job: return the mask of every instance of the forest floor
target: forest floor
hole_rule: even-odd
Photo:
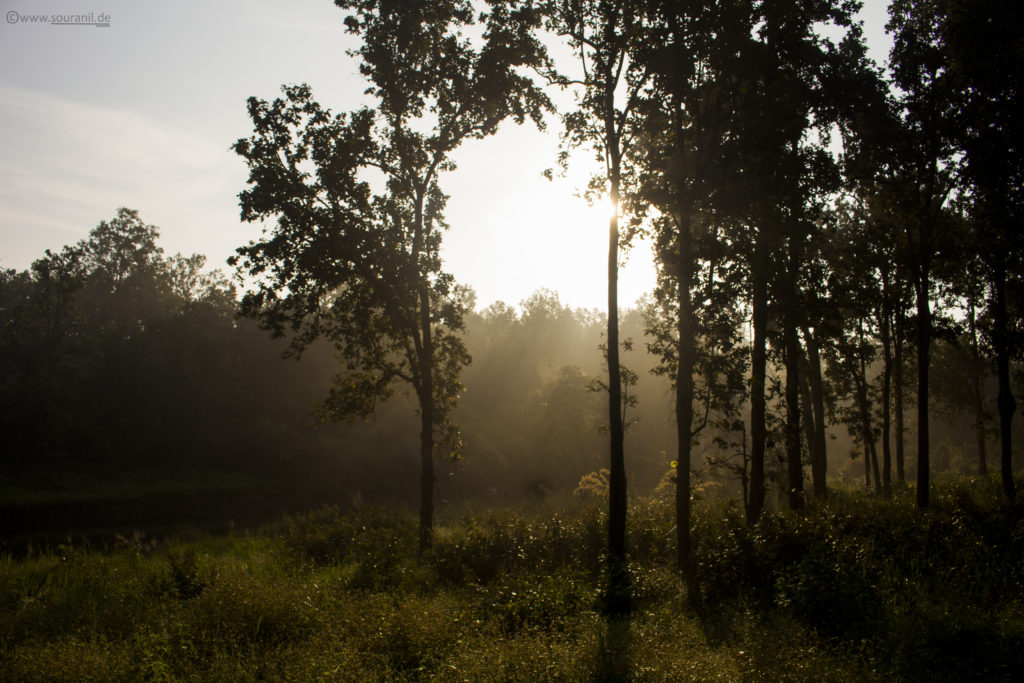
[[[139,535],[105,544],[67,543],[0,558],[0,680],[177,680],[706,681],[1013,680],[1024,668],[1024,506],[1001,501],[994,480],[963,479],[936,487],[932,509],[915,510],[911,490],[888,501],[858,493],[838,492],[800,514],[770,513],[750,529],[734,503],[700,503],[694,526],[696,550],[692,579],[685,583],[673,568],[672,508],[662,500],[638,500],[630,509],[631,614],[615,619],[603,615],[605,513],[595,504],[541,506],[515,511],[451,513],[439,520],[431,550],[416,554],[416,521],[408,512],[368,506],[347,514],[331,508],[283,519],[254,533],[184,534],[161,542]]]

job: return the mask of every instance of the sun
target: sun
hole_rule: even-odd
[[[607,271],[610,207],[606,199],[590,204],[577,194],[587,184],[587,172],[547,180],[541,176],[536,158],[528,154],[536,149],[537,139],[519,130],[511,145],[506,138],[474,145],[477,154],[459,159],[459,168],[446,186],[450,192],[447,214],[451,229],[445,236],[443,257],[447,268],[460,282],[474,287],[480,308],[499,300],[515,306],[540,288],[557,291],[561,302],[574,308],[607,310]],[[629,251],[628,260],[619,272],[619,308],[632,306],[641,295],[654,289],[654,272],[649,244],[638,242]]]
[[[556,291],[561,301],[574,308],[607,310],[607,268],[610,212],[606,202],[590,205],[575,194],[571,185],[545,182],[526,187],[516,198],[492,206],[494,210],[479,219],[487,228],[471,233],[454,228],[448,240],[446,260],[456,278],[473,286],[483,307],[497,300],[515,305],[541,288]],[[629,252],[628,260],[619,273],[619,307],[631,307],[639,296],[653,288],[654,278],[649,245],[637,242]]]

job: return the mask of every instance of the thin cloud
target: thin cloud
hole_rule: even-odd
[[[22,267],[47,249],[61,246],[51,242],[57,230],[68,236],[83,236],[99,221],[112,215],[117,206],[128,205],[142,210],[144,218],[152,212],[167,214],[184,204],[216,218],[235,218],[233,188],[244,182],[244,171],[235,162],[227,146],[137,112],[79,102],[4,84],[0,86],[0,127],[6,138],[4,155],[0,160],[0,195],[4,209],[0,211],[5,267]]]

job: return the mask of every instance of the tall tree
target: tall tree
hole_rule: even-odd
[[[854,199],[839,203],[835,212],[836,217],[830,253],[829,293],[832,304],[839,312],[836,328],[831,336],[828,373],[838,398],[845,399],[848,403],[839,407],[840,422],[845,423],[850,434],[862,447],[867,490],[883,491],[883,485],[875,444],[876,430],[873,423],[871,389],[866,368],[876,360],[877,349],[872,337],[880,336],[878,323],[871,328],[881,303],[880,271],[888,257],[883,250],[879,250],[875,230],[863,203]]]
[[[409,382],[417,396],[420,419],[420,549],[430,544],[433,522],[434,452],[458,453],[459,437],[450,415],[462,389],[458,373],[470,361],[460,337],[465,303],[462,292],[442,269],[440,253],[445,197],[438,184],[439,174],[454,167],[450,154],[467,140],[489,136],[509,117],[521,123],[528,116],[540,125],[547,100],[517,67],[534,61],[540,53],[527,29],[534,18],[532,11],[496,2],[482,19],[484,35],[475,43],[466,34],[480,26],[469,0],[338,0],[348,31],[363,39],[355,55],[376,107],[334,116],[315,102],[308,86],[289,86],[273,104],[251,97],[248,105],[255,132],[233,146],[249,167],[249,187],[239,195],[243,221],[276,220],[276,226],[260,240],[240,248],[230,262],[256,283],[243,300],[244,310],[277,335],[291,334],[291,352],[300,353],[315,339],[323,336],[335,346],[344,366],[320,412],[335,419],[365,416],[392,393],[395,380]],[[384,175],[384,187],[375,191],[368,180],[370,170]]]
[[[608,229],[608,305],[606,357],[608,371],[610,460],[608,545],[610,566],[610,606],[613,611],[627,610],[626,550],[627,483],[625,470],[622,374],[620,359],[618,296],[618,269],[623,236],[620,229],[621,201],[624,182],[629,174],[628,161],[634,139],[632,126],[639,93],[648,75],[637,67],[632,55],[641,36],[643,18],[636,3],[625,0],[558,0],[545,3],[546,28],[564,38],[578,63],[579,76],[569,76],[550,66],[547,71],[549,81],[576,90],[576,108],[563,115],[565,127],[564,140],[571,147],[585,146],[593,149],[604,171],[590,186],[608,199],[610,214]]]
[[[750,264],[752,311],[754,334],[752,392],[752,438],[751,520],[756,520],[763,504],[764,366],[769,296],[778,306],[785,374],[787,499],[791,509],[798,509],[803,502],[803,473],[800,444],[799,369],[802,355],[798,331],[804,320],[803,292],[806,286],[807,240],[815,230],[830,195],[839,188],[839,169],[828,148],[831,126],[849,110],[841,94],[848,78],[849,66],[863,51],[859,27],[852,20],[854,5],[848,2],[795,2],[767,1],[755,5],[756,16],[751,66],[753,71],[744,118],[748,125],[741,135],[756,198],[750,216],[757,229]],[[838,45],[820,36],[818,24],[829,24],[844,30],[844,37]]]
[[[738,85],[739,58],[752,26],[748,2],[707,3],[694,2],[653,2],[647,6],[652,26],[651,37],[638,47],[636,58],[652,76],[652,84],[642,100],[644,153],[639,161],[637,194],[630,199],[658,211],[651,224],[656,238],[659,283],[657,296],[660,316],[651,317],[649,329],[655,340],[649,347],[664,361],[658,372],[670,372],[675,393],[675,415],[677,431],[676,490],[677,566],[684,572],[691,558],[690,515],[692,453],[696,438],[707,425],[712,402],[724,408],[731,404],[718,380],[728,376],[717,366],[735,345],[738,328],[730,316],[738,300],[731,288],[736,272],[723,249],[721,223],[729,218],[718,189],[727,181],[721,153],[732,111],[730,91]],[[698,387],[697,374],[703,377],[703,387]],[[671,330],[664,326],[666,321],[674,321]]]
[[[900,207],[893,194],[893,140],[901,136],[902,126],[893,97],[877,66],[862,60],[858,78],[852,81],[847,97],[858,102],[858,115],[840,121],[843,138],[843,162],[847,191],[860,208],[865,232],[860,236],[866,248],[863,265],[869,264],[874,274],[877,305],[873,307],[884,364],[881,380],[882,410],[883,489],[888,492],[891,479],[893,417],[896,431],[895,462],[897,481],[904,482],[903,395],[903,359],[906,300],[909,283],[904,275],[907,271],[907,245],[900,217]]]
[[[941,28],[945,13],[944,0],[892,0],[887,30],[893,34],[894,44],[889,59],[894,84],[900,90],[897,98],[900,132],[894,139],[892,189],[906,238],[910,279],[913,285],[916,304],[916,343],[918,376],[917,431],[917,506],[928,507],[930,500],[930,457],[928,412],[930,347],[932,336],[932,308],[934,263],[944,227],[946,202],[955,186],[952,158],[955,151],[952,132],[956,104],[952,96],[950,73],[944,56]]]
[[[992,324],[990,335],[996,361],[1000,431],[1000,469],[1005,495],[1015,497],[1015,486],[1012,475],[1012,420],[1017,405],[1011,389],[1010,358],[1021,349],[1018,306],[1013,301],[1019,289],[1024,248],[1019,226],[1024,218],[1024,117],[1018,100],[1020,96],[1019,70],[1024,50],[1024,41],[1019,30],[1024,13],[1018,3],[1006,3],[995,0],[947,0],[944,25],[941,35],[949,77],[962,105],[961,117],[957,121],[956,138],[965,156],[965,178],[972,201],[972,217],[979,228],[979,251],[989,285],[988,308]]]

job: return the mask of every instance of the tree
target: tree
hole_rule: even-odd
[[[467,140],[490,136],[509,116],[519,124],[528,117],[540,125],[547,100],[517,68],[538,58],[538,48],[526,29],[535,17],[530,10],[496,2],[485,17],[479,46],[465,35],[479,24],[468,0],[338,0],[348,31],[362,38],[362,46],[354,51],[377,107],[338,115],[319,107],[307,86],[289,86],[273,104],[251,97],[248,105],[255,132],[233,146],[249,165],[249,187],[239,195],[244,221],[276,220],[274,230],[239,250],[230,262],[255,282],[243,301],[243,310],[276,335],[290,334],[290,350],[298,355],[315,339],[324,337],[334,345],[344,366],[320,408],[322,416],[341,419],[365,416],[392,394],[397,380],[411,385],[418,401],[420,420],[420,549],[428,547],[433,527],[434,452],[459,453],[459,436],[450,416],[461,391],[459,372],[470,360],[461,340],[466,295],[442,269],[440,254],[445,197],[438,184],[438,175],[455,167],[450,154]],[[383,174],[383,187],[372,189],[370,172]]]
[[[752,247],[749,262],[753,333],[751,396],[751,489],[749,519],[756,522],[764,502],[765,404],[764,400],[769,302],[777,309],[785,374],[786,441],[786,485],[789,508],[798,510],[803,500],[803,472],[801,456],[799,368],[803,355],[798,334],[806,313],[803,300],[807,284],[808,240],[817,228],[831,196],[839,189],[839,169],[828,147],[833,123],[854,113],[843,95],[863,54],[861,31],[853,22],[852,2],[772,2],[754,4],[755,19],[748,59],[752,72],[738,119],[737,157],[752,186],[747,208]],[[820,36],[817,25],[826,23],[842,29],[845,35],[838,45]]]
[[[219,442],[226,421],[220,407],[231,403],[224,395],[237,378],[220,374],[231,363],[220,349],[232,348],[241,333],[234,325],[235,292],[220,273],[203,272],[204,256],[163,258],[157,228],[142,221],[137,211],[121,208],[113,219],[100,222],[84,240],[35,260],[30,271],[5,277],[0,282],[3,361],[0,365],[0,402],[13,456],[21,467],[54,467],[77,472],[113,465],[145,471],[175,462],[225,459]]]
[[[78,395],[68,388],[77,384],[82,364],[69,362],[72,353],[88,342],[79,334],[80,318],[74,299],[83,286],[83,272],[80,247],[66,247],[56,253],[49,250],[33,263],[30,272],[4,271],[0,278],[0,384],[3,410],[2,424],[10,439],[7,456],[12,460],[38,461],[55,451],[64,450],[73,431],[75,414],[72,408]]]
[[[652,2],[648,7],[651,37],[639,44],[634,58],[652,77],[641,103],[643,152],[637,160],[637,186],[630,200],[642,215],[648,206],[657,211],[651,222],[658,265],[657,306],[648,317],[649,350],[662,360],[656,371],[670,376],[674,391],[677,451],[675,485],[677,568],[688,573],[691,554],[690,521],[692,452],[698,436],[708,425],[712,402],[725,415],[735,408],[727,379],[736,368],[737,328],[735,317],[737,269],[724,244],[722,225],[730,216],[721,203],[722,185],[730,181],[721,160],[724,137],[729,134],[735,86],[739,83],[737,57],[749,35],[751,15],[745,3]]]
[[[866,490],[888,493],[888,475],[883,482],[882,471],[888,469],[888,459],[884,468],[879,468],[876,445],[876,429],[873,423],[871,389],[867,369],[877,358],[877,348],[871,337],[883,336],[879,330],[884,324],[874,321],[883,307],[881,277],[889,256],[880,247],[876,234],[877,226],[870,220],[863,202],[842,202],[836,209],[837,224],[832,236],[829,288],[832,302],[839,313],[832,339],[828,371],[838,398],[848,400],[850,405],[841,405],[837,411],[855,442],[861,445],[864,459]]]
[[[955,148],[952,135],[956,105],[951,86],[951,77],[943,52],[942,23],[945,13],[944,0],[892,0],[887,30],[893,34],[894,42],[890,58],[893,83],[899,90],[897,100],[900,128],[893,141],[889,188],[903,226],[907,247],[909,278],[913,285],[916,304],[916,338],[918,383],[917,506],[929,506],[930,466],[928,414],[929,381],[929,358],[932,330],[933,270],[947,220],[945,212],[946,203],[956,184],[953,163]]]
[[[608,306],[606,360],[608,370],[610,463],[608,540],[611,583],[609,605],[612,611],[626,610],[628,602],[626,580],[626,529],[627,495],[624,449],[623,397],[620,355],[618,297],[618,270],[621,242],[629,243],[620,236],[620,219],[623,184],[630,170],[622,165],[628,160],[634,138],[632,129],[639,93],[648,75],[636,66],[632,56],[641,37],[643,17],[634,3],[623,0],[568,0],[545,3],[546,28],[565,38],[574,55],[578,57],[582,77],[572,78],[557,71],[552,63],[547,70],[548,81],[566,87],[577,87],[577,108],[562,116],[565,127],[564,140],[569,147],[589,146],[603,165],[603,173],[591,182],[596,194],[607,196],[610,206],[608,238]]]
[[[1000,431],[1000,471],[1005,494],[1011,499],[1016,495],[1012,473],[1012,418],[1017,406],[1011,389],[1010,358],[1020,351],[1019,304],[1014,315],[1014,293],[1018,294],[1024,248],[1019,229],[1024,213],[1024,118],[1019,103],[1019,81],[1017,77],[1024,45],[1019,29],[1023,14],[1018,4],[987,0],[945,0],[941,38],[948,77],[962,107],[954,129],[957,142],[965,154],[964,175],[971,201],[971,216],[977,227],[979,254],[988,285],[988,309],[992,322],[989,334],[996,361]]]

